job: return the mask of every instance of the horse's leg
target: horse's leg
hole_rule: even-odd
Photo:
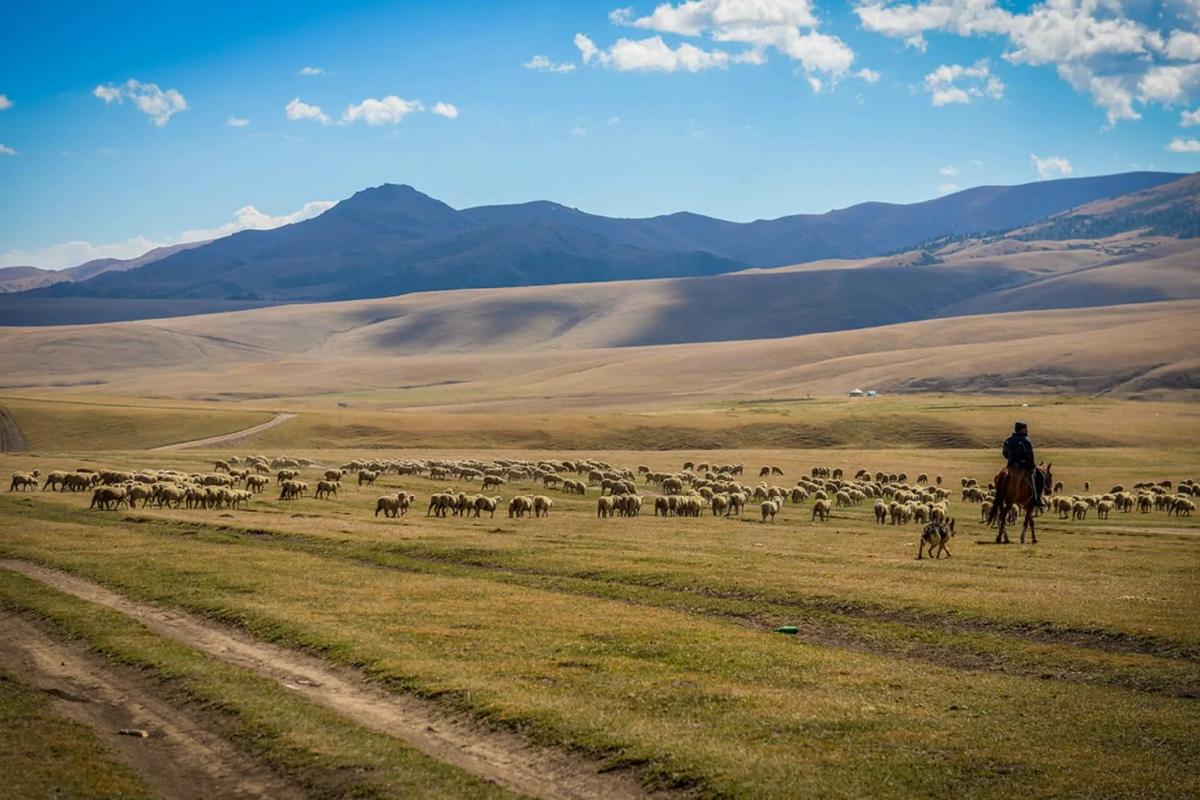
[[[1029,521],[1029,525],[1031,541],[1031,544],[1035,544],[1037,543],[1035,527],[1035,521],[1031,515]]]
[[[1005,534],[1005,526],[1007,511],[1003,499],[998,496],[995,502],[999,504],[998,525],[998,532],[996,538],[995,543],[1000,544]]]

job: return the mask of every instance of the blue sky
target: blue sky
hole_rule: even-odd
[[[994,0],[836,3],[817,0],[710,0],[626,6],[619,2],[215,2],[194,5],[139,2],[9,4],[0,35],[0,267],[19,263],[60,269],[96,257],[131,257],[151,247],[305,218],[365,187],[405,182],[456,207],[544,199],[611,216],[643,216],[687,210],[740,221],[827,210],[870,200],[913,202],[971,186],[1146,169],[1200,171],[1200,0],[1055,0],[1045,3],[999,3]]]

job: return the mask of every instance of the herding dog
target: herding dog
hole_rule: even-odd
[[[947,540],[955,535],[955,520],[951,518],[945,523],[929,523],[923,530],[917,558],[919,560],[923,558],[923,552],[927,546],[930,557],[940,558],[943,551],[947,557],[952,556],[947,546]]]

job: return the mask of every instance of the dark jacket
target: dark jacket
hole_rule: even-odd
[[[1004,443],[1002,451],[1009,466],[1018,466],[1031,471],[1036,464],[1032,442],[1028,438],[1027,434],[1018,432],[1012,434]]]

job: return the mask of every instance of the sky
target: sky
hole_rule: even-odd
[[[154,247],[305,220],[359,190],[385,183],[407,183],[455,208],[546,199],[609,217],[642,217],[685,210],[738,221],[822,212],[866,201],[912,203],[970,187],[1143,170],[1200,171],[1200,0],[1051,0],[1040,3],[954,0],[831,2],[827,0],[689,0],[680,3],[564,2],[311,2],[63,2],[9,3],[0,27],[0,266],[70,267],[98,257],[132,258]]]

